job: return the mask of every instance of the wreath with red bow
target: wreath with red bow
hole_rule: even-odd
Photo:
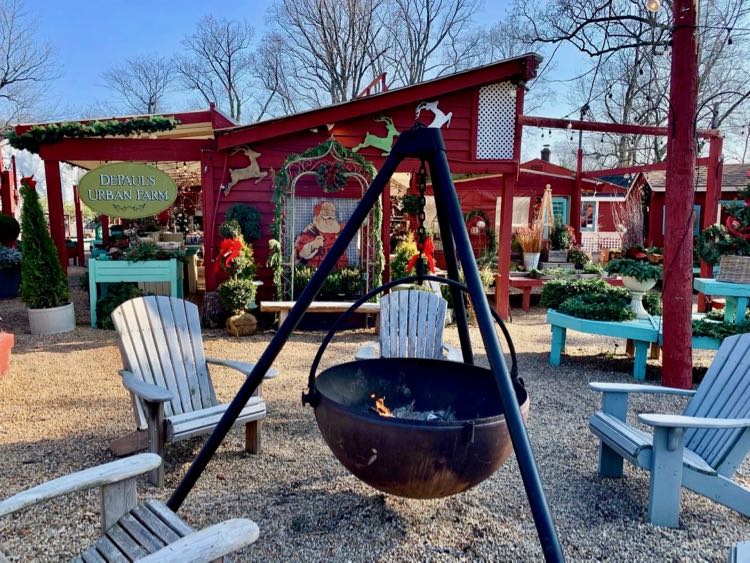
[[[343,190],[347,182],[345,167],[340,162],[327,163],[323,162],[316,168],[316,184],[327,193],[337,192]]]

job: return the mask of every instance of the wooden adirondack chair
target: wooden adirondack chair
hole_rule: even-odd
[[[399,290],[384,296],[380,303],[380,343],[374,342],[363,345],[356,354],[355,358],[359,360],[383,357],[432,358],[445,358],[451,361],[463,361],[462,351],[443,343],[443,332],[447,307],[447,302],[440,296],[432,292],[416,290]]]
[[[724,340],[701,384],[695,391],[631,384],[591,383],[590,388],[603,393],[602,409],[590,418],[589,425],[592,432],[601,439],[599,475],[609,477],[620,477],[623,473],[623,458],[651,472],[648,513],[648,519],[652,524],[673,527],[678,525],[680,495],[683,486],[750,517],[750,490],[733,481],[732,477],[750,449],[750,334],[731,336]],[[632,393],[659,393],[693,396],[683,415],[641,414],[637,417],[641,422],[654,428],[653,436],[626,423],[628,396]]]
[[[750,541],[743,542],[739,542],[730,548],[730,553],[728,559],[728,563],[750,563]]]
[[[147,448],[151,452],[163,456],[165,444],[175,442],[211,432],[225,411],[228,404],[218,404],[208,369],[208,363],[233,368],[247,376],[255,366],[249,363],[205,357],[197,306],[181,299],[164,296],[147,296],[129,300],[113,311],[112,318],[119,337],[119,346],[124,367],[120,372],[123,384],[132,395],[137,430],[112,442],[109,447],[117,457]],[[246,424],[246,450],[251,453],[260,453],[260,421],[266,416],[266,405],[259,390],[247,403],[236,420],[235,425]],[[162,465],[149,476],[152,483],[162,487],[164,477]],[[276,371],[270,369],[265,378],[276,377]]]
[[[137,502],[136,477],[154,469],[162,464],[161,458],[154,454],[141,454],[129,458],[115,461],[67,475],[39,485],[0,502],[0,516],[8,515],[23,509],[71,493],[100,487],[102,537],[75,558],[74,562],[115,562],[138,561],[145,563],[209,562],[254,543],[259,535],[258,525],[247,519],[231,519],[196,532],[164,504],[157,501]],[[0,561],[7,561],[1,552]]]

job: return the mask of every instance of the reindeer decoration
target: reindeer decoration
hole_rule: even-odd
[[[385,116],[382,116],[375,119],[375,121],[385,123],[387,131],[387,135],[383,137],[379,137],[373,134],[368,131],[363,142],[352,148],[352,152],[357,152],[363,148],[368,147],[372,147],[382,150],[382,156],[388,156],[390,153],[394,138],[400,134],[389,117]]]
[[[431,102],[422,102],[416,107],[415,118],[418,119],[422,111],[425,110],[432,112],[434,115],[434,120],[427,126],[431,128],[441,128],[445,123],[449,128],[452,116],[452,112],[445,113],[438,108],[438,100]]]
[[[255,179],[255,185],[268,175],[268,171],[261,171],[257,159],[262,155],[249,147],[245,147],[234,151],[231,154],[236,154],[240,152],[244,153],[250,161],[248,166],[242,168],[230,169],[231,180],[223,190],[224,195],[228,195],[232,187],[242,180]]]

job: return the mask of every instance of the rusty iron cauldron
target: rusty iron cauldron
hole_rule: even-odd
[[[358,301],[338,319],[324,339],[312,365],[308,392],[303,394],[303,403],[313,406],[318,426],[326,442],[339,461],[355,476],[376,489],[397,496],[422,499],[439,498],[463,492],[491,476],[507,459],[513,450],[503,411],[501,399],[493,373],[488,369],[464,363],[422,358],[384,358],[347,362],[326,369],[316,377],[317,367],[328,343],[351,312],[374,294],[406,280],[396,280],[371,292]],[[428,421],[383,417],[371,410],[373,393],[385,397],[386,407],[394,409],[414,403],[414,411],[443,410],[450,406],[455,414],[455,421]],[[529,398],[522,381],[518,378],[516,356],[510,336],[500,318],[495,314],[507,342],[512,361],[511,375],[517,400],[525,421],[529,408]],[[467,289],[457,282],[436,278],[440,282]]]

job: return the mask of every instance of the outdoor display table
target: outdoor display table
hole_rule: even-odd
[[[745,314],[737,314],[746,311],[750,297],[750,284],[745,284],[721,282],[711,278],[694,278],[694,289],[706,295],[725,298],[726,304],[724,310],[724,320],[729,323],[733,317],[736,324],[741,322],[745,319]]]
[[[175,259],[169,260],[158,260],[138,262],[130,262],[122,260],[90,260],[88,264],[89,270],[90,319],[92,328],[97,326],[96,303],[98,299],[97,284],[125,282],[166,282],[170,284],[170,296],[182,298],[183,294],[183,274],[184,268],[182,262]],[[103,294],[107,289],[103,288]]]
[[[630,321],[597,321],[570,316],[551,309],[547,313],[547,320],[552,329],[552,338],[549,364],[559,367],[562,354],[565,350],[566,333],[568,329],[583,333],[596,334],[626,339],[633,342],[635,346],[633,375],[635,379],[641,381],[645,379],[648,349],[651,344],[661,346],[663,338],[661,322],[661,317],[653,316],[648,319],[638,319]],[[718,349],[721,343],[719,339],[704,337],[693,337],[692,344],[694,349]],[[694,317],[701,318],[702,314]]]

